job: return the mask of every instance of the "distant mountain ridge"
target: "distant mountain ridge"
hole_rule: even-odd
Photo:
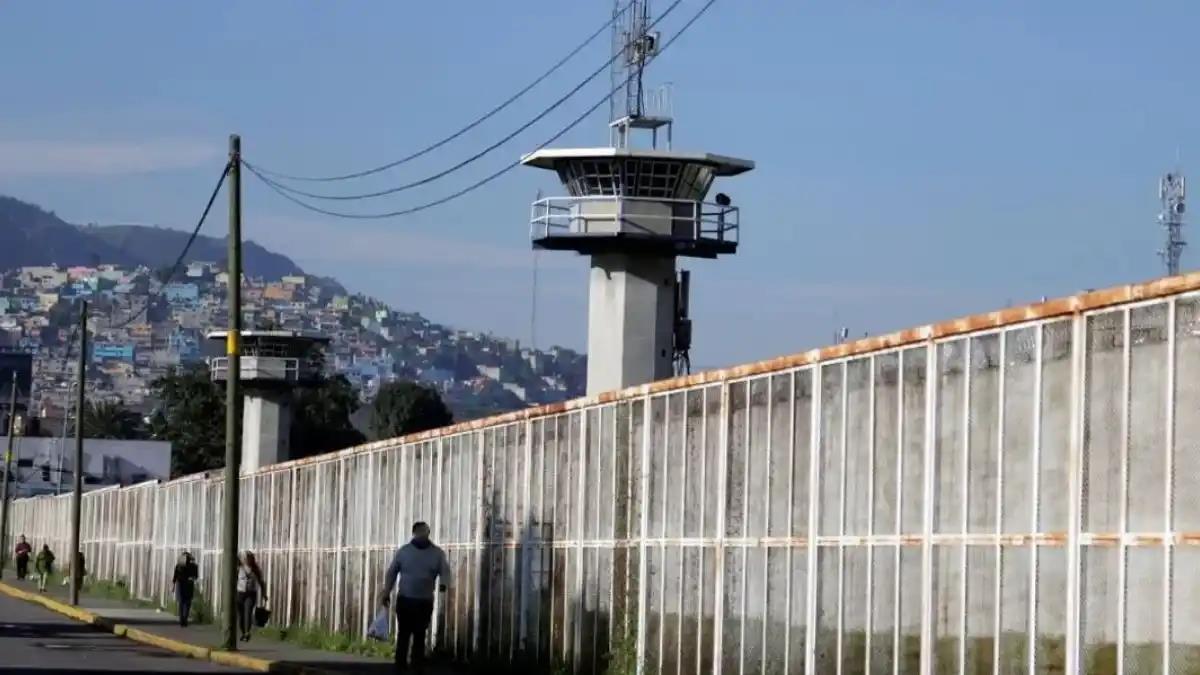
[[[12,197],[0,195],[0,269],[57,264],[61,266],[112,264],[127,266],[145,265],[156,270],[171,266],[187,241],[190,233],[156,226],[126,225],[75,225],[64,221],[53,212]],[[299,266],[286,256],[272,252],[248,240],[243,247],[243,264],[246,275],[275,281],[283,276],[305,274]],[[200,235],[193,244],[185,261],[219,262],[226,259],[226,239]]]

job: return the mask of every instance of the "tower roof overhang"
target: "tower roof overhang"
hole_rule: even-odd
[[[274,330],[242,330],[239,334],[242,341],[253,341],[257,340],[272,341],[285,341],[299,343],[329,344],[332,340],[330,336],[308,331]],[[215,330],[207,333],[206,338],[210,340],[227,340],[228,330]]]
[[[754,161],[708,153],[693,153],[651,149],[599,147],[597,148],[565,148],[543,149],[524,155],[521,159],[522,164],[542,169],[557,170],[562,163],[576,160],[597,159],[655,159],[707,165],[711,167],[716,176],[733,176],[755,169]]]

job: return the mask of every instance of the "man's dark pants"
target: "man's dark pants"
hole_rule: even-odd
[[[395,661],[397,671],[404,671],[411,641],[411,663],[415,668],[423,664],[425,657],[425,638],[433,610],[433,599],[417,599],[400,596],[396,598],[397,631],[397,641]]]
[[[178,611],[180,625],[186,627],[189,622],[190,612],[194,594],[194,587],[190,584],[177,584],[176,589],[176,600]]]

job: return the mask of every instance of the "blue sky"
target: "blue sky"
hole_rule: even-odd
[[[1183,2],[819,2],[721,0],[655,64],[648,81],[673,83],[677,147],[753,158],[758,169],[721,185],[742,206],[743,248],[732,258],[686,265],[694,270],[695,364],[715,367],[825,345],[837,326],[875,333],[1050,296],[1159,276],[1156,183],[1164,170],[1200,166],[1199,4]],[[247,160],[282,171],[323,174],[373,167],[454,130],[520,87],[607,19],[611,5],[603,0],[429,3],[169,2],[0,3],[0,192],[43,204],[73,222],[136,222],[190,228],[223,161],[228,133],[241,133]],[[301,211],[246,176],[246,235],[292,257],[310,272],[335,276],[351,287],[456,326],[528,339],[533,255],[528,246],[528,207],[537,190],[558,194],[553,175],[523,168],[453,204],[410,217],[384,221],[340,221]],[[442,151],[361,187],[385,187],[439,170],[513,129],[608,58],[605,37],[514,107]],[[537,343],[585,344],[586,263],[571,254],[542,253]],[[604,94],[606,76],[524,135],[459,175],[373,204],[384,211],[442,196],[526,153]],[[600,145],[607,137],[600,114],[563,139],[560,145]],[[669,36],[702,2],[685,0],[662,28]],[[205,230],[220,235],[224,211]],[[1185,268],[1200,254],[1189,248]]]

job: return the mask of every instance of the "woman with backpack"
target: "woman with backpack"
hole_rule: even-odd
[[[49,579],[53,572],[53,568],[55,557],[48,545],[44,544],[41,550],[35,558],[35,570],[39,576],[39,591],[45,593]]]
[[[252,628],[255,622],[255,611],[258,606],[260,595],[263,602],[267,602],[267,593],[262,573],[252,552],[246,551],[239,561],[237,582],[238,610],[238,621],[241,634],[241,641],[246,642],[250,640]]]

